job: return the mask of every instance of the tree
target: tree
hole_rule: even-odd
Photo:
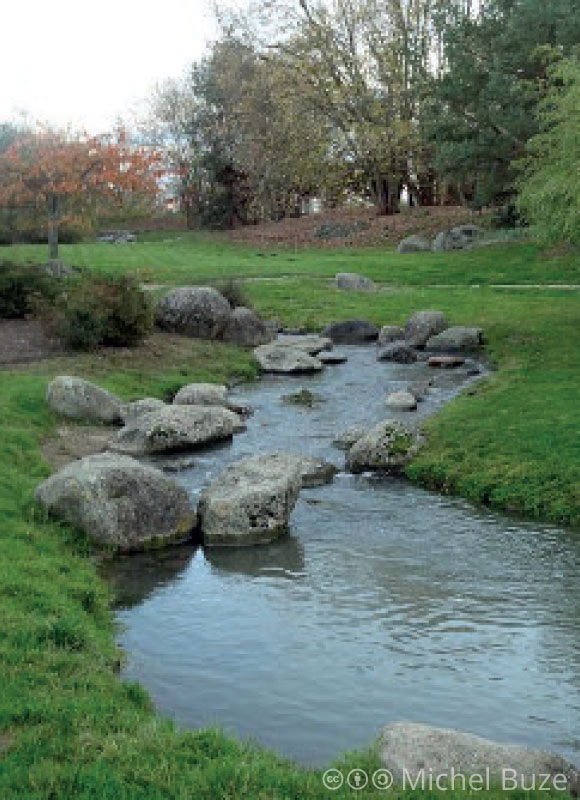
[[[435,152],[435,166],[440,176],[454,182],[459,187],[461,199],[484,205],[502,201],[514,195],[515,161],[524,155],[527,140],[538,131],[537,108],[546,91],[549,67],[580,39],[580,10],[577,0],[490,0],[483,4],[446,3],[435,18],[442,40],[443,49],[440,75],[428,83],[425,110],[425,135],[431,142]]]
[[[130,145],[123,130],[107,135],[91,137],[47,129],[17,137],[0,156],[0,206],[8,207],[29,204],[47,216],[49,256],[50,260],[58,260],[59,226],[67,215],[94,211],[96,204],[105,202],[120,205],[126,200],[135,196],[152,196],[157,192],[158,154],[150,149]]]
[[[539,117],[542,130],[528,141],[527,158],[521,163],[524,171],[519,183],[519,207],[529,222],[535,225],[544,242],[556,244],[562,241],[580,247],[580,55],[565,60],[552,69],[550,76],[552,81],[550,90],[540,109]]]

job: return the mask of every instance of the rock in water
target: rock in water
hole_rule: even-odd
[[[56,412],[66,418],[90,422],[100,422],[106,424],[115,424],[121,421],[122,402],[111,393],[83,379],[67,376],[58,376],[52,380],[47,389],[46,399],[50,407]]]
[[[254,350],[254,354],[262,371],[266,372],[286,374],[297,374],[319,372],[324,368],[320,360],[310,355],[305,351],[288,346],[281,346],[275,343],[260,346]]]
[[[401,423],[391,420],[386,420],[379,423],[357,440],[347,452],[346,465],[351,472],[358,473],[370,470],[380,470],[395,474],[400,473],[419,449],[420,444],[418,434]]]
[[[322,335],[330,338],[334,343],[349,344],[364,344],[370,342],[376,341],[378,334],[378,328],[373,324],[365,320],[348,320],[350,321],[339,322],[328,326],[322,331]]]
[[[417,409],[417,401],[414,395],[406,391],[400,391],[389,394],[386,400],[386,405],[393,410],[404,411],[413,411]]]
[[[441,332],[430,337],[426,344],[428,350],[440,352],[466,352],[478,349],[483,343],[483,329],[476,327],[453,326]]]
[[[428,310],[415,313],[409,320],[405,327],[405,338],[408,344],[414,347],[424,347],[429,338],[445,330],[448,326],[445,315],[441,312]]]
[[[290,515],[296,502],[302,483],[300,459],[282,454],[265,454],[246,458],[230,466],[202,493],[199,509],[204,545],[209,546],[246,546],[271,542],[287,531]]]
[[[399,243],[397,250],[397,254],[405,254],[419,252],[426,252],[431,250],[431,246],[429,242],[425,237],[418,235],[413,235],[406,238]]]
[[[304,334],[286,335],[286,334],[279,337],[271,344],[280,347],[286,347],[303,351],[312,356],[317,356],[324,351],[330,351],[333,347],[333,343],[330,338],[313,334]]]
[[[79,529],[101,545],[111,546],[121,551],[128,551],[156,547],[186,538],[194,526],[197,517],[191,508],[186,490],[159,470],[128,457],[108,453],[90,456],[71,463],[38,486],[35,495],[37,501],[49,512],[66,523]]]
[[[575,766],[558,755],[517,745],[497,743],[468,733],[411,722],[396,722],[386,727],[381,731],[378,744],[379,756],[383,764],[392,774],[397,784],[425,775],[427,781],[429,775],[450,777],[452,769],[455,774],[469,777],[474,775],[486,777],[489,769],[490,784],[502,783],[502,778],[508,777],[515,778],[521,787],[522,776],[526,786],[531,786],[535,775],[538,789],[541,775],[566,776],[560,791],[573,787],[573,782],[578,780]]]
[[[376,287],[372,280],[362,275],[355,273],[338,273],[335,278],[336,287],[343,290],[366,291],[371,291]]]
[[[195,383],[186,385],[178,391],[173,400],[173,405],[189,405],[220,406],[227,406],[228,402],[228,390],[226,385],[205,383]]]
[[[172,405],[140,416],[131,424],[121,429],[111,443],[110,450],[131,455],[143,455],[192,450],[211,443],[231,438],[234,432],[240,430],[241,420],[236,414],[222,407],[216,406],[186,406]]]
[[[380,346],[386,345],[398,341],[403,341],[405,338],[405,333],[403,328],[399,326],[389,325],[381,326],[378,336],[377,344]]]
[[[275,333],[272,327],[261,320],[252,310],[242,306],[234,308],[225,325],[222,335],[223,340],[229,342],[245,347],[255,347],[269,342],[275,337]]]
[[[157,398],[144,398],[142,399],[123,404],[121,408],[121,414],[123,422],[126,425],[130,424],[143,414],[158,410],[165,407],[165,403]]]
[[[348,450],[360,439],[367,433],[367,429],[361,426],[356,425],[350,427],[337,436],[333,441],[333,445],[338,448],[344,450]]]
[[[417,355],[413,348],[405,342],[397,341],[389,343],[381,350],[377,353],[377,360],[382,361],[387,361],[402,364],[409,364],[417,362]]]
[[[230,318],[231,308],[226,298],[214,288],[191,286],[176,288],[160,299],[156,309],[156,323],[163,329],[168,331],[205,339],[212,339],[219,338],[223,332]]]
[[[452,355],[450,356],[433,356],[428,359],[427,364],[431,367],[445,369],[461,367],[465,362],[464,358]]]

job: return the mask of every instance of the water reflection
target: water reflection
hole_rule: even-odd
[[[265,577],[295,580],[303,576],[305,567],[303,547],[298,539],[291,535],[287,535],[278,540],[262,547],[238,548],[209,548],[205,550],[205,559],[217,576],[231,574],[237,574],[245,578],[254,578]]]

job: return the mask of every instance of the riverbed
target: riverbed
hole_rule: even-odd
[[[580,538],[576,532],[526,522],[475,508],[462,500],[434,495],[397,478],[339,473],[332,484],[302,491],[292,518],[290,534],[271,544],[252,548],[203,549],[192,544],[119,559],[106,569],[118,593],[119,642],[128,657],[123,676],[146,686],[160,712],[188,728],[216,725],[238,736],[252,738],[305,765],[322,766],[343,751],[369,746],[381,725],[403,719],[462,729],[490,738],[552,749],[580,761]],[[469,384],[466,368],[439,372],[423,363],[400,365],[377,362],[375,346],[337,348],[349,361],[313,376],[264,377],[258,384],[237,388],[234,398],[255,408],[247,429],[230,443],[194,455],[194,467],[176,475],[193,497],[230,462],[258,452],[283,451],[325,457],[343,471],[344,455],[332,442],[347,427],[391,418],[418,423]],[[386,394],[428,377],[436,382],[417,412],[389,412],[385,407]],[[321,396],[311,409],[291,404],[282,399],[303,387]]]

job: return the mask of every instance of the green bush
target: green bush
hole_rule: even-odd
[[[142,341],[153,328],[153,306],[149,297],[141,288],[137,280],[128,274],[119,276],[94,276],[84,279],[61,298],[60,307],[57,313],[57,327],[63,342],[69,347],[76,350],[91,350],[100,345],[117,346],[132,346]]]
[[[24,317],[35,312],[40,301],[54,298],[57,291],[55,282],[39,265],[18,264],[8,261],[1,261],[0,266],[0,318],[16,319]]]

